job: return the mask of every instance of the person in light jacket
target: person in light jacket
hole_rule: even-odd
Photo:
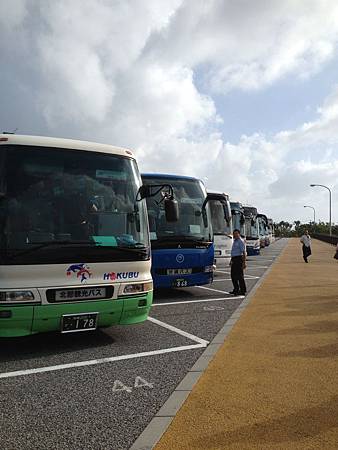
[[[312,254],[311,247],[311,238],[307,229],[302,237],[301,236],[300,242],[302,245],[303,258],[306,264],[307,262],[308,264],[308,257]]]
[[[233,285],[233,291],[229,293],[235,295],[246,295],[246,284],[244,278],[244,270],[246,267],[246,249],[245,242],[241,239],[240,230],[236,229],[233,232],[233,236],[234,238],[231,253],[231,263],[230,261],[231,269],[231,277]]]

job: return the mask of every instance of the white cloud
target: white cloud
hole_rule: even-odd
[[[214,96],[238,89],[246,91],[262,89],[289,75],[301,80],[318,72],[337,55],[338,25],[338,4],[333,0],[286,1],[162,0],[75,0],[43,1],[6,0],[0,4],[7,12],[0,17],[0,46],[6,59],[2,64],[3,88],[10,79],[16,78],[15,88],[21,90],[14,100],[18,111],[25,110],[30,124],[36,121],[45,134],[60,135],[108,142],[135,148],[142,169],[190,174],[206,179],[210,188],[229,191],[236,198],[253,203],[279,217],[298,217],[295,207],[300,208],[305,200],[323,202],[323,193],[311,191],[307,187],[310,182],[336,183],[338,131],[338,89],[333,89],[332,94],[319,106],[317,119],[290,130],[282,130],[270,138],[258,132],[241,138],[237,143],[224,142],[221,132],[222,120],[216,109]],[[197,72],[203,83],[202,93],[195,80]],[[326,210],[323,206],[321,213],[324,217]]]
[[[260,89],[293,72],[298,77],[306,77],[320,70],[324,64],[334,57],[338,36],[338,4],[331,0],[296,1],[292,0],[281,1],[273,0],[267,2],[263,0],[249,1],[195,0],[185,2],[177,15],[173,18],[170,28],[159,39],[152,49],[153,54],[160,58],[164,56],[166,60],[177,61],[192,67],[202,66],[207,71],[206,84],[218,93],[225,93],[235,88],[246,90]]]
[[[1,28],[3,28],[5,32],[15,29],[21,25],[26,16],[27,12],[27,0],[11,0],[10,3],[3,2],[5,1],[0,2],[0,24]]]

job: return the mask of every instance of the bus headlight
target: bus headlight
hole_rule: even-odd
[[[0,291],[0,302],[9,303],[30,302],[31,302],[35,301],[34,294],[30,291]]]
[[[146,282],[144,283],[138,283],[128,284],[124,286],[122,294],[123,295],[138,294],[151,291],[153,290],[153,283],[151,282]]]

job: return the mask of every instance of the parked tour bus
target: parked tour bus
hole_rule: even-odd
[[[163,194],[159,193],[154,197],[147,199],[152,255],[152,274],[155,288],[177,288],[198,285],[203,285],[211,282],[213,278],[214,251],[212,225],[210,214],[210,208],[208,202],[219,197],[211,195],[207,197],[206,190],[202,181],[191,177],[155,173],[155,174],[142,174],[143,184],[149,187],[153,185],[170,185],[173,190],[173,195],[178,204],[179,214],[179,220],[175,223],[168,221],[164,213],[162,199]]]
[[[275,240],[274,225],[273,220],[272,218],[268,218],[267,221],[269,237],[270,244],[271,242],[272,244]]]
[[[246,236],[244,211],[242,204],[239,202],[230,202],[231,209],[232,215],[232,223],[234,231],[236,229],[240,230],[240,232],[241,236],[244,240]]]
[[[150,269],[150,244],[145,199],[146,191],[142,190],[140,176],[134,156],[130,150],[89,142],[41,137],[0,134],[0,337],[23,336],[40,332],[57,331],[64,333],[91,330],[116,324],[132,324],[143,321],[147,318],[152,301],[153,286]]]
[[[258,217],[259,225],[260,245],[261,248],[263,248],[269,245],[270,243],[268,238],[267,223],[267,219],[266,215],[262,214],[258,214],[257,217]]]
[[[257,216],[257,208],[249,206],[244,206],[245,225],[246,231],[246,247],[248,255],[258,255],[260,252],[260,245],[259,226],[259,222]]]
[[[232,231],[233,233],[231,209],[228,194],[208,191],[208,194],[221,196],[223,198],[223,202],[216,200],[210,201],[210,211],[214,237],[215,257],[215,262],[217,266],[223,266],[229,264],[231,257],[231,251],[233,240]]]

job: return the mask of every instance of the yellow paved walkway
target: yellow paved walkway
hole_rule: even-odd
[[[274,266],[218,353],[192,392],[155,449],[166,450],[270,449],[338,449],[338,262],[333,259],[334,247],[317,241],[313,242],[313,254],[308,265],[300,257],[299,239],[292,239],[280,259]]]

